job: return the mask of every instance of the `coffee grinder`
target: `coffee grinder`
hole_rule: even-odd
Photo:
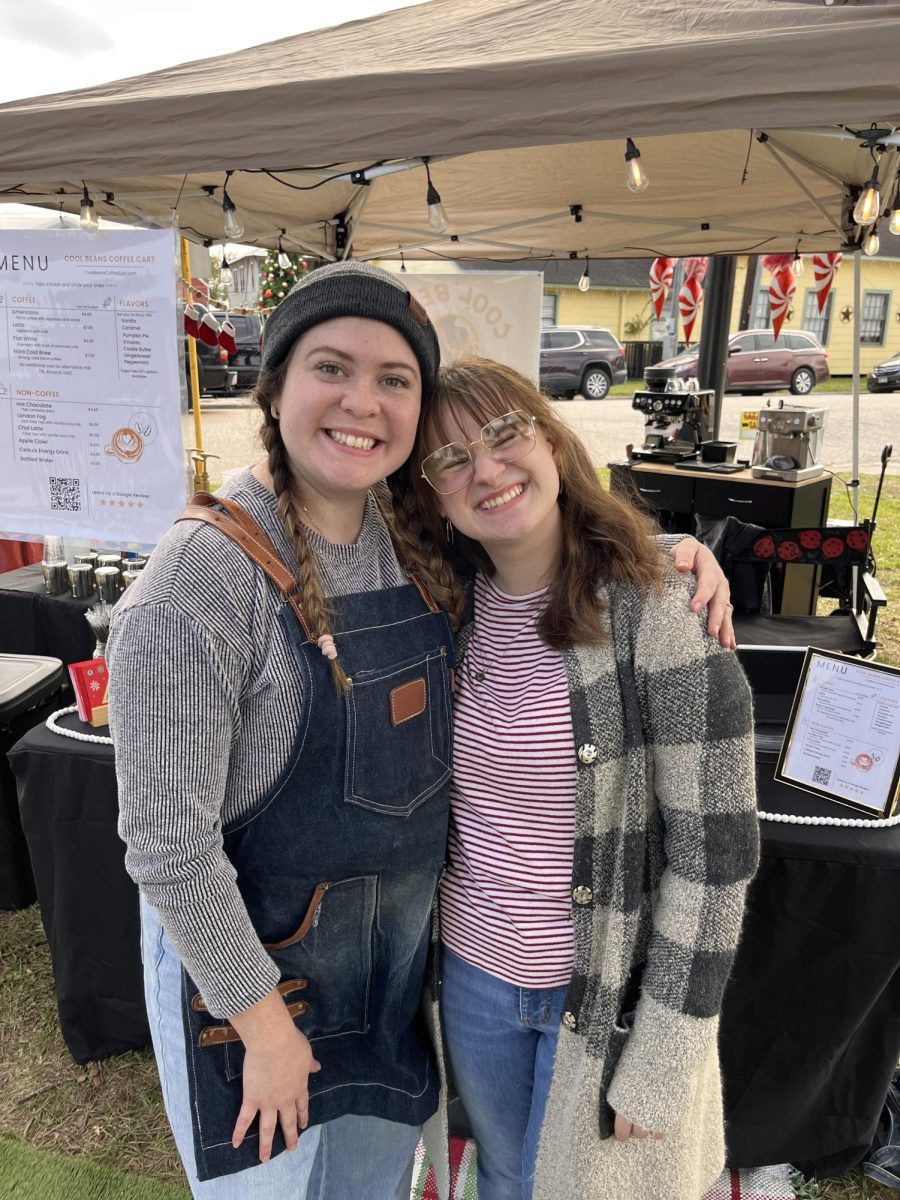
[[[826,410],[798,406],[760,409],[752,459],[752,477],[775,479],[792,482],[813,478],[824,473],[824,467],[819,463]]]

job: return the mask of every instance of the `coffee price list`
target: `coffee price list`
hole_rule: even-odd
[[[0,429],[0,529],[21,534],[53,533],[102,540],[156,542],[184,503],[185,487],[180,412],[180,337],[176,328],[175,235],[169,230],[114,230],[95,233],[61,230],[0,233]]]

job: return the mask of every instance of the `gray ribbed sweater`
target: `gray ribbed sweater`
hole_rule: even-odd
[[[250,810],[272,788],[289,757],[302,701],[302,680],[276,615],[281,604],[276,589],[234,544],[214,529],[197,521],[176,524],[159,543],[142,575],[116,604],[107,651],[110,673],[110,728],[115,745],[120,809],[119,832],[127,846],[126,867],[149,902],[159,911],[162,923],[214,1016],[229,1016],[260,1000],[278,981],[278,971],[253,930],[235,883],[235,872],[222,850],[221,827]],[[395,586],[405,581],[383,520],[370,497],[360,537],[353,545],[333,545],[310,530],[309,539],[330,594],[347,594]],[[268,534],[286,563],[296,566],[271,493],[245,470],[220,491],[242,505]]]

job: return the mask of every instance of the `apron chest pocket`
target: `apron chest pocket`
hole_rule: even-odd
[[[440,648],[383,670],[354,672],[352,688],[345,697],[347,709],[347,751],[345,775],[345,802],[383,814],[406,817],[443,786],[449,777],[451,749],[449,675],[445,650]]]

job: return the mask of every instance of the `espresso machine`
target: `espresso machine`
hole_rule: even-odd
[[[631,405],[645,416],[644,444],[631,452],[632,459],[674,463],[696,457],[701,443],[710,438],[710,403],[715,393],[710,390],[691,390],[681,387],[671,390],[671,383],[663,390],[635,391]]]
[[[793,405],[789,407],[765,408],[759,412],[751,466],[753,478],[776,479],[792,482],[813,478],[824,473],[824,468],[819,462],[824,431],[825,410]]]

